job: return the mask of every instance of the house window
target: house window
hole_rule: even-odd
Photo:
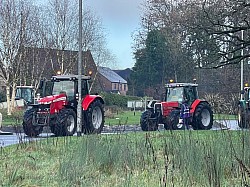
[[[116,87],[116,82],[114,85],[114,90],[118,89]]]
[[[124,84],[124,91],[126,91],[126,84]]]

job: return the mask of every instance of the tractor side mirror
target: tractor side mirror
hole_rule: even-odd
[[[162,93],[161,96],[160,100],[161,98],[161,101],[163,101],[165,100],[165,93]]]
[[[38,87],[38,89],[42,89],[44,84],[44,80],[40,80]]]

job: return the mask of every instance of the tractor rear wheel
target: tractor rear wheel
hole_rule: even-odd
[[[83,128],[84,135],[85,134],[96,134],[101,133],[102,130],[104,126],[104,109],[103,104],[99,101],[101,100],[97,100],[92,103],[91,104],[86,112],[86,116],[85,125]]]
[[[151,110],[147,110],[143,112],[141,116],[140,122],[141,128],[144,131],[156,131],[158,128],[157,120],[151,119],[149,118],[153,118],[153,114]]]
[[[196,108],[194,113],[192,125],[194,129],[207,130],[211,129],[213,124],[213,113],[209,104],[205,102],[201,102]]]
[[[57,136],[71,136],[75,133],[76,129],[76,113],[72,110],[74,109],[63,108],[58,114],[56,121],[54,126],[51,126],[51,131]]]
[[[34,108],[32,108],[28,110],[24,113],[23,122],[23,129],[25,134],[30,137],[35,137],[39,135],[41,132],[42,134],[43,127],[41,126],[37,126],[33,125],[32,119],[33,121],[33,116],[36,111]]]

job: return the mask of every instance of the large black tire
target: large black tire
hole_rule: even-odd
[[[37,126],[33,125],[32,121],[33,119],[33,115],[35,114],[36,110],[33,108],[26,110],[25,114],[24,112],[23,120],[23,124],[22,122],[24,132],[27,136],[31,137],[35,137],[39,135],[43,131],[43,127],[41,126]]]
[[[240,128],[249,128],[250,126],[250,112],[246,111],[240,107],[239,106],[238,113],[238,124]]]
[[[141,116],[140,121],[141,129],[144,131],[156,131],[158,128],[157,120],[153,120],[148,118],[153,118],[153,114],[151,110],[147,110],[143,112]]]
[[[104,123],[104,107],[100,100],[96,100],[92,103],[91,103],[86,112],[85,119],[85,124],[84,122],[83,130],[84,134],[96,134],[101,133],[102,129],[103,131]]]
[[[58,114],[54,126],[51,126],[51,132],[52,132],[57,136],[71,136],[75,133],[76,129],[76,114],[73,109],[65,108],[63,108]]]
[[[202,102],[200,103],[199,103],[195,110],[193,117],[192,125],[194,129],[204,130],[208,130],[212,128],[213,124],[213,113],[210,106],[207,102]]]
[[[164,128],[167,130],[171,129],[172,130],[184,130],[185,128],[184,124],[183,123],[179,123],[180,115],[180,111],[178,110],[175,110],[171,111],[171,112],[169,116],[168,122],[166,125],[164,122]]]

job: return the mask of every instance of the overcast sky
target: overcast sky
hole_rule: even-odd
[[[107,32],[107,37],[108,47],[111,51],[116,57],[117,61],[117,65],[119,69],[130,68],[134,66],[135,61],[133,57],[131,46],[133,41],[132,40],[131,35],[135,30],[139,28],[140,17],[141,13],[141,9],[139,8],[143,0],[83,0],[83,5],[89,8],[97,14],[101,19],[104,27]]]

